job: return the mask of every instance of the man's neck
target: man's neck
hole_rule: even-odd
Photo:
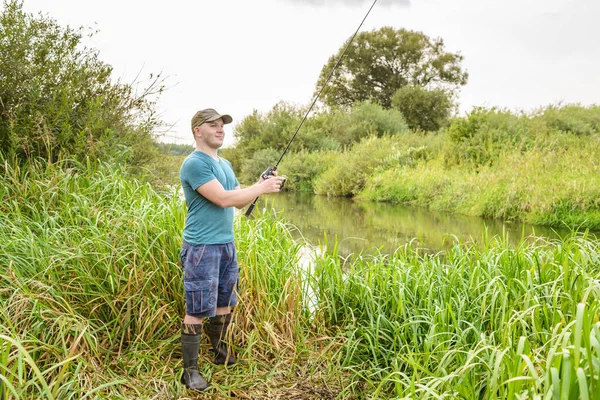
[[[217,150],[207,146],[201,146],[203,145],[197,143],[196,146],[196,150],[204,153],[212,157],[213,159],[218,160],[219,158],[217,154]]]

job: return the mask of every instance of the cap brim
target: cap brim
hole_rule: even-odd
[[[222,119],[224,124],[230,124],[233,120],[231,116],[227,114],[223,114],[225,115],[219,115],[212,118],[206,120],[205,122],[210,122],[214,121],[218,119]]]

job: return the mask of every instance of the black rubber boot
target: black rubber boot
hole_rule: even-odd
[[[214,360],[214,364],[224,365],[231,365],[237,363],[231,348],[224,340],[230,325],[231,319],[231,314],[227,314],[225,315],[218,315],[210,319],[210,323],[208,327],[208,333],[213,349],[215,355]]]
[[[180,381],[188,388],[193,390],[202,391],[208,387],[208,383],[198,372],[197,366],[199,349],[202,330],[202,324],[182,324],[182,330],[181,339],[184,370]]]

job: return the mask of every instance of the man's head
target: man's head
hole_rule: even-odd
[[[224,124],[228,124],[232,122],[232,117],[226,114],[222,115],[213,109],[205,109],[197,112],[193,117],[191,123],[192,130],[197,148],[211,149],[215,150],[221,147],[223,144],[225,133],[223,129]]]
[[[194,134],[194,128],[198,127],[204,123],[209,122],[215,121],[222,118],[223,124],[228,124],[232,122],[232,116],[225,114],[221,115],[215,110],[211,108],[207,108],[209,109],[204,109],[196,112],[191,121],[191,129]]]

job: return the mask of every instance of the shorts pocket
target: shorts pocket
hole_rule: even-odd
[[[180,251],[180,266],[183,268],[185,265],[185,261],[187,253],[189,247],[184,245]]]
[[[194,281],[184,281],[184,285],[186,294],[186,314],[191,315],[204,314],[214,308],[214,297],[211,293],[212,284],[212,280],[198,280]]]

